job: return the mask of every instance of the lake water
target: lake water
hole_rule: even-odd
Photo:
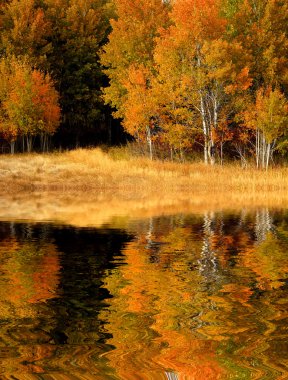
[[[224,379],[288,379],[288,211],[261,208],[253,211],[244,210],[237,212],[208,212],[196,215],[181,214],[133,220],[116,226],[108,223],[100,227],[78,228],[51,222],[42,223],[9,221],[0,223],[0,379],[39,379],[43,380],[110,379],[138,380],[185,379],[207,380]]]

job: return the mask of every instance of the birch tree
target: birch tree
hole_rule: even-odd
[[[237,91],[244,91],[252,84],[249,75],[249,68],[245,66],[245,55],[241,44],[237,43],[233,44],[225,40],[226,20],[220,16],[221,1],[208,0],[204,1],[192,0],[178,0],[174,5],[171,15],[173,24],[168,30],[163,32],[158,41],[155,53],[155,60],[158,65],[158,85],[164,89],[170,86],[173,92],[178,91],[178,101],[172,100],[172,109],[178,102],[178,107],[184,107],[188,110],[186,123],[191,124],[196,130],[201,131],[204,156],[204,163],[215,164],[215,134],[223,118],[222,111],[229,94],[233,94]],[[162,91],[162,99],[158,102],[166,112],[169,97]]]
[[[244,123],[249,127],[255,131],[255,156],[257,168],[268,168],[273,152],[277,147],[278,140],[284,135],[287,136],[288,130],[288,103],[283,93],[282,93],[276,88],[274,91],[270,86],[267,89],[261,88],[257,91],[255,104],[250,104],[247,110],[243,112]]]

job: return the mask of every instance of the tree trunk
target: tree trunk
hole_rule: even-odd
[[[173,163],[173,149],[174,148],[170,147],[170,158]]]
[[[204,135],[205,140],[204,145],[204,161],[207,166],[208,164],[208,159],[209,153],[208,155],[209,147],[209,142],[206,135],[205,137]]]
[[[255,157],[257,170],[259,167],[259,153],[258,144],[259,138],[259,134],[258,130],[256,130],[256,134],[255,149]]]
[[[149,155],[151,160],[153,160],[153,149],[152,144],[151,131],[150,127],[147,126],[146,128],[147,132],[147,140],[149,151]]]
[[[215,163],[215,147],[214,142],[212,138],[212,136],[208,144],[208,154],[211,166],[212,165],[216,164]]]
[[[184,157],[181,142],[179,146],[180,159],[183,164],[184,161]]]
[[[271,143],[267,144],[266,155],[266,170],[268,170],[269,163],[270,159],[271,149],[271,144],[269,144]]]
[[[45,148],[46,143],[45,138],[46,137],[45,133],[42,133],[40,136],[40,142],[41,150],[44,154],[45,150],[45,149],[46,147]]]
[[[32,149],[32,136],[28,136],[27,134],[26,139],[27,152],[30,153],[31,153]]]
[[[256,164],[257,168],[266,169],[267,171],[271,157],[272,156],[274,143],[272,144],[267,142],[264,133],[258,129],[256,131],[255,154],[256,152]]]
[[[10,153],[13,155],[15,152],[15,141],[11,141],[10,144]]]
[[[218,104],[216,90],[215,91],[213,97],[213,126],[215,132],[217,130],[218,122]],[[214,165],[215,163],[215,146],[213,134],[213,130],[211,128],[210,135],[211,142],[210,157],[211,155],[210,161],[211,165]]]
[[[206,120],[205,110],[204,101],[202,93],[202,90],[200,90],[200,108],[202,121],[202,125],[204,138],[204,160],[205,164],[208,164],[209,150],[209,143],[208,130]]]
[[[267,152],[266,153],[267,148],[266,150],[267,145],[266,144],[266,140],[264,135],[262,132],[262,148],[261,146],[262,152],[262,168],[263,170],[266,166],[266,158]]]
[[[48,152],[49,150],[49,138],[48,134],[44,133],[42,135],[41,133],[40,140],[41,146],[41,150],[44,154],[44,152]]]

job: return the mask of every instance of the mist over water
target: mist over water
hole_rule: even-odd
[[[181,379],[284,379],[288,377],[288,324],[288,211],[261,208],[253,211],[244,210],[237,212],[208,212],[196,215],[180,214],[139,219],[115,226],[111,223],[95,228],[77,228],[50,222],[40,223],[10,221],[0,223],[0,378],[7,379]]]

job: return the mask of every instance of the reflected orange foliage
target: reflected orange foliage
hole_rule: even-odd
[[[245,347],[260,320],[265,324],[265,335],[269,336],[275,331],[275,325],[264,317],[257,314],[258,301],[263,307],[270,305],[268,314],[277,319],[284,318],[285,314],[277,306],[270,304],[273,294],[267,292],[259,302],[255,297],[255,291],[278,289],[281,283],[278,278],[286,278],[287,266],[283,256],[286,245],[277,240],[276,236],[268,232],[270,216],[263,210],[251,216],[244,213],[228,228],[221,214],[205,213],[202,222],[200,217],[190,222],[179,217],[179,224],[172,217],[169,224],[167,218],[156,223],[153,219],[134,226],[137,238],[126,246],[123,252],[125,256],[125,265],[110,273],[104,284],[113,296],[108,312],[101,312],[101,317],[109,322],[109,330],[114,336],[108,341],[116,348],[105,356],[121,379],[133,379],[141,374],[142,379],[158,378],[165,378],[165,372],[174,373],[179,380],[189,379],[221,379],[234,370],[236,375],[238,368],[243,366],[256,373],[263,374],[262,368],[250,368],[250,364],[233,353],[232,358],[229,349],[230,343]],[[250,345],[247,353],[248,357],[254,357],[257,346],[263,344],[263,339],[256,334],[258,341]],[[233,361],[232,368],[228,368],[229,359]],[[273,250],[273,255],[268,255],[268,248]],[[225,365],[222,357],[226,349]],[[234,262],[231,266],[231,258],[235,254]],[[267,365],[271,365],[267,357]]]
[[[140,235],[138,240],[129,244],[124,251],[127,265],[121,269],[121,273],[117,273],[117,277],[112,276],[105,284],[116,298],[112,300],[111,310],[118,310],[106,315],[109,320],[109,329],[114,337],[109,341],[117,348],[106,356],[121,379],[134,379],[136,374],[140,372],[143,379],[150,379],[151,374],[161,371],[163,377],[165,370],[169,370],[177,373],[178,380],[187,379],[220,379],[224,372],[215,358],[214,343],[210,342],[202,342],[195,338],[189,327],[184,325],[181,329],[175,329],[175,323],[181,323],[181,318],[185,317],[185,308],[189,309],[193,308],[193,295],[194,291],[188,292],[181,277],[176,276],[162,269],[167,264],[166,260],[153,263],[149,262],[147,255],[147,243],[145,235]],[[177,272],[177,261],[181,260],[181,254],[175,261],[174,266]],[[198,279],[193,276],[189,280],[196,284]],[[138,325],[138,334],[134,335],[133,328]],[[138,367],[141,360],[142,365]]]
[[[57,296],[56,292],[59,281],[59,276],[58,274],[60,267],[58,256],[58,252],[52,244],[48,244],[39,251],[36,246],[29,244],[22,246],[12,241],[8,252],[2,248],[0,254],[2,262],[1,267],[5,274],[4,276],[5,280],[2,285],[0,291],[1,314],[7,318],[16,312],[19,317],[31,316],[37,314],[37,303],[46,301]],[[34,269],[31,274],[31,267]],[[29,267],[27,264],[29,261]]]

